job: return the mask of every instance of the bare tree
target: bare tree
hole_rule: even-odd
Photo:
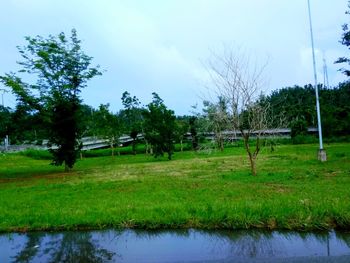
[[[204,117],[206,117],[207,121],[207,129],[214,132],[216,144],[218,148],[222,151],[224,150],[224,143],[225,137],[223,132],[228,129],[228,122],[227,103],[225,99],[225,98],[219,96],[218,98],[218,102],[203,101],[204,107],[203,111],[204,113]]]
[[[217,96],[224,98],[228,105],[228,120],[229,126],[236,134],[240,134],[243,139],[245,149],[248,155],[251,168],[252,175],[256,177],[256,160],[262,145],[261,137],[264,132],[269,126],[268,105],[259,103],[258,98],[261,93],[262,89],[265,85],[264,77],[264,73],[267,63],[260,65],[256,61],[252,63],[252,59],[243,52],[234,52],[226,47],[222,55],[212,52],[212,56],[208,63],[208,70],[211,78],[211,82],[215,87]],[[252,145],[252,139],[255,139],[255,145]]]

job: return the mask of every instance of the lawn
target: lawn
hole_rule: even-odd
[[[257,228],[307,230],[337,228],[350,229],[350,143],[326,145],[329,160],[324,163],[317,162],[317,145],[280,145],[272,152],[266,147],[258,158],[258,177],[250,176],[249,163],[242,147],[227,148],[224,152],[176,152],[172,161],[168,161],[164,158],[158,159],[143,154],[84,158],[78,161],[73,171],[65,174],[63,168],[49,165],[50,161],[31,158],[20,154],[0,155],[0,231],[16,231],[103,228],[111,227],[126,228],[221,228],[230,229]]]

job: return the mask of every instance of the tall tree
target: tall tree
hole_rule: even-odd
[[[174,150],[175,130],[176,125],[175,122],[176,118],[173,111],[168,109],[167,108],[157,93],[152,93],[153,97],[152,102],[147,105],[147,110],[143,113],[145,120],[144,136],[147,140],[152,146],[155,157],[161,156],[165,153],[169,154],[168,155],[168,159],[171,160]]]
[[[343,32],[340,42],[343,45],[349,48],[350,50],[350,31],[349,27],[347,23],[346,23],[342,26]],[[345,63],[350,64],[350,58],[344,57],[340,57],[334,62],[337,63]],[[344,74],[349,77],[350,75],[350,70],[348,69],[343,68],[341,69],[340,69],[343,73]],[[348,10],[345,13],[349,15],[350,15],[350,10]],[[348,3],[348,8],[350,9],[350,0]]]
[[[63,32],[56,36],[50,35],[47,39],[40,36],[34,37],[26,37],[27,45],[23,47],[18,48],[23,60],[17,63],[23,68],[17,74],[31,74],[30,80],[36,78],[36,82],[31,84],[24,82],[16,73],[10,73],[0,77],[0,79],[6,86],[10,87],[20,103],[40,113],[48,128],[49,132],[49,141],[48,145],[53,155],[53,160],[52,164],[61,166],[64,162],[66,172],[72,168],[76,161],[77,155],[81,146],[78,139],[81,137],[81,129],[79,121],[81,117],[80,113],[81,101],[79,95],[82,88],[86,87],[87,81],[97,75],[102,75],[98,67],[90,67],[92,57],[86,55],[81,49],[80,41],[77,36],[77,31],[73,29],[68,39]]]

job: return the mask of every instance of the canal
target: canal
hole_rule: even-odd
[[[298,232],[264,231],[251,230],[243,231],[204,231],[192,229],[188,230],[154,231],[128,230],[121,230],[54,232],[13,233],[0,235],[0,262],[260,262],[350,262],[350,233],[332,231],[316,233]]]

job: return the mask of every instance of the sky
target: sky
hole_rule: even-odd
[[[110,103],[110,108],[114,113],[122,108],[121,97],[124,90],[135,96],[145,105],[151,101],[153,92],[157,92],[167,106],[178,115],[191,114],[193,105],[202,105],[202,100],[210,86],[206,64],[213,51],[221,55],[225,46],[235,51],[242,48],[259,61],[269,61],[265,73],[266,84],[261,89],[267,96],[271,91],[285,87],[313,83],[312,57],[307,4],[307,0],[123,0],[0,0],[0,75],[21,69],[16,63],[20,58],[17,48],[26,44],[24,37],[40,35],[45,37],[63,32],[69,35],[72,28],[76,28],[85,53],[93,57],[92,65],[100,65],[104,72],[102,76],[96,76],[81,93],[84,103],[97,108],[100,104]],[[339,43],[342,32],[341,26],[350,19],[346,13],[348,0],[310,0],[314,34],[316,61],[319,82],[323,84],[323,58],[326,59],[330,86],[335,86],[346,78],[337,70],[342,66],[333,63],[339,57],[348,55],[348,50]],[[4,93],[4,104],[13,108],[16,102],[15,97],[9,93]],[[0,89],[7,88],[0,84]]]

